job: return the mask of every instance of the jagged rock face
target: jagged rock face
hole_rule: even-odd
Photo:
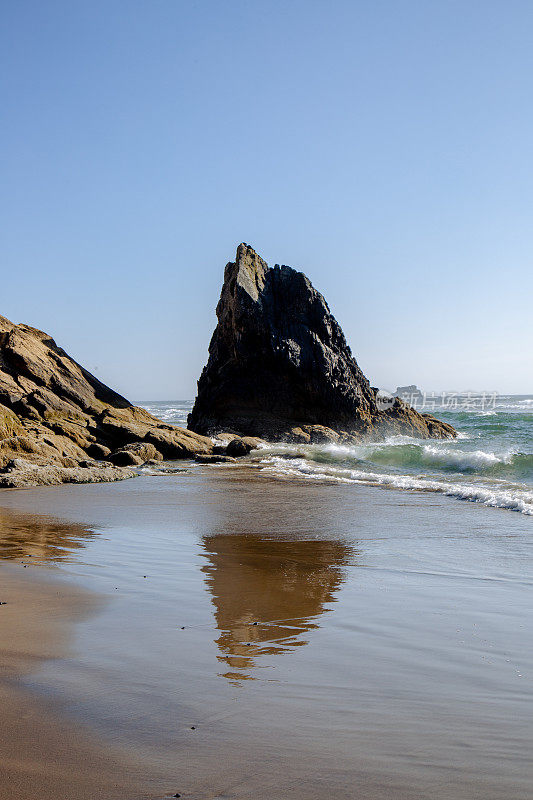
[[[330,313],[326,302],[303,274],[285,266],[269,268],[250,246],[240,244],[235,263],[227,264],[221,298],[217,308],[218,323],[209,348],[209,360],[198,383],[198,396],[188,424],[191,429],[204,432],[230,425],[239,431],[262,434],[303,424],[318,424],[329,427],[346,429],[369,422],[372,406],[372,390],[353,357],[338,323]]]
[[[327,436],[323,429],[359,436],[366,436],[382,427],[387,432],[400,430],[422,436],[437,435],[440,424],[436,421],[431,435],[425,417],[399,403],[389,413],[377,410],[374,391],[355,361],[342,331],[321,294],[315,290],[304,274],[286,266],[269,267],[250,246],[241,243],[237,250],[236,260],[226,266],[221,297],[217,307],[218,323],[209,346],[209,359],[198,383],[198,395],[187,425],[191,430],[204,434],[227,430],[274,439],[286,438]],[[451,427],[443,426],[442,435],[454,435]]]
[[[112,451],[140,442],[145,444],[145,448],[137,448],[138,453],[158,453],[169,458],[187,457],[199,453],[211,453],[213,445],[210,440],[181,429],[164,424],[143,409],[136,407],[101,382],[73,360],[45,333],[26,325],[16,325],[0,316],[0,471],[10,463],[9,470],[13,472],[12,460],[22,458],[35,465],[44,467],[52,464],[68,469],[63,475],[64,480],[81,480],[86,473],[75,475],[68,472],[89,456],[106,459]],[[96,474],[91,479],[111,480],[112,467],[107,465],[99,478]]]

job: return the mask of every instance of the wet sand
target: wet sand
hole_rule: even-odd
[[[57,563],[70,587],[84,587],[109,599],[97,612],[76,621],[73,654],[42,667],[25,682],[59,708],[73,726],[77,719],[103,742],[127,753],[153,787],[172,787],[190,800],[259,798],[405,800],[525,800],[533,795],[533,771],[531,762],[533,653],[530,622],[532,521],[516,514],[418,493],[273,480],[249,469],[193,469],[186,475],[144,478],[113,486],[62,487],[1,495],[0,504],[10,518],[10,534],[0,547],[5,557],[21,559],[32,549],[34,563]],[[23,512],[39,510],[44,516],[34,517],[34,535]],[[97,788],[91,797],[103,800],[115,796]]]
[[[149,792],[140,790],[145,780],[141,770],[116,748],[101,744],[84,726],[67,723],[56,704],[38,697],[20,685],[20,679],[35,671],[42,662],[67,656],[72,625],[97,612],[99,603],[96,597],[65,582],[28,574],[21,563],[10,567],[3,564],[0,568],[0,675],[1,736],[0,741],[0,800],[92,800],[96,798],[131,800],[150,797]],[[25,528],[25,516],[12,518],[21,530]]]

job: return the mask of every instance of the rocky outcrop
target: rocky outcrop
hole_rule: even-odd
[[[228,463],[236,463],[237,459],[233,457],[223,454],[214,454],[212,455],[199,455],[195,456],[195,461],[199,463],[205,464]]]
[[[160,452],[156,449],[154,445],[147,442],[138,442],[126,445],[121,449],[116,451],[108,456],[107,460],[118,466],[137,466],[147,462],[162,461],[163,457]]]
[[[250,246],[241,243],[237,250],[236,260],[227,264],[221,296],[217,308],[218,323],[210,344],[208,362],[199,380],[197,398],[188,421],[189,429],[201,434],[214,434],[221,430],[271,439],[307,442],[324,441],[359,441],[363,438],[381,439],[392,432],[424,437],[448,438],[455,435],[453,428],[427,415],[421,415],[397,398],[389,409],[380,410],[376,402],[376,390],[372,388],[353,357],[342,331],[321,294],[315,290],[305,275],[287,266],[269,267]]]
[[[183,458],[212,453],[214,444],[206,437],[163,423],[141,408],[135,406],[101,382],[66,354],[48,334],[26,325],[17,325],[0,316],[0,486],[29,485],[33,477],[33,483],[83,482],[97,480],[115,480],[134,475],[130,470],[123,470],[122,465],[138,465],[149,459]],[[112,462],[105,465],[79,466],[89,458]],[[17,468],[21,474],[20,483],[16,479]],[[31,470],[25,464],[33,465]]]
[[[9,461],[0,472],[0,488],[28,488],[34,486],[48,486],[66,483],[95,483],[116,481],[134,477],[136,473],[128,469],[121,469],[108,464],[93,464],[66,466],[55,464],[39,464],[19,458]]]
[[[408,402],[419,401],[423,400],[424,395],[420,389],[415,385],[409,385],[407,386],[398,386],[394,394],[395,397],[400,397]]]

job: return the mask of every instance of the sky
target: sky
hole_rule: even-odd
[[[2,0],[0,44],[2,215],[0,314],[45,330],[77,360],[130,399],[193,399],[213,328],[224,268],[241,240],[250,244],[270,263],[283,263],[304,271],[325,297],[371,385],[389,389],[412,382],[429,391],[463,389],[533,394],[533,47],[533,3],[516,0],[350,0],[223,0],[91,0]]]

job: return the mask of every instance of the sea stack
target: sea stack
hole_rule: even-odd
[[[428,415],[420,414],[397,398],[387,410],[380,410],[376,402],[376,390],[371,387],[352,354],[339,325],[331,313],[325,300],[303,273],[284,265],[270,268],[251,246],[243,243],[238,246],[235,261],[226,265],[221,296],[216,310],[218,322],[209,347],[209,359],[198,382],[198,394],[188,421],[189,429],[203,435],[211,435],[221,431],[257,436],[272,440],[307,441],[381,439],[391,433],[401,433],[424,438],[448,438],[456,435],[452,427]]]

